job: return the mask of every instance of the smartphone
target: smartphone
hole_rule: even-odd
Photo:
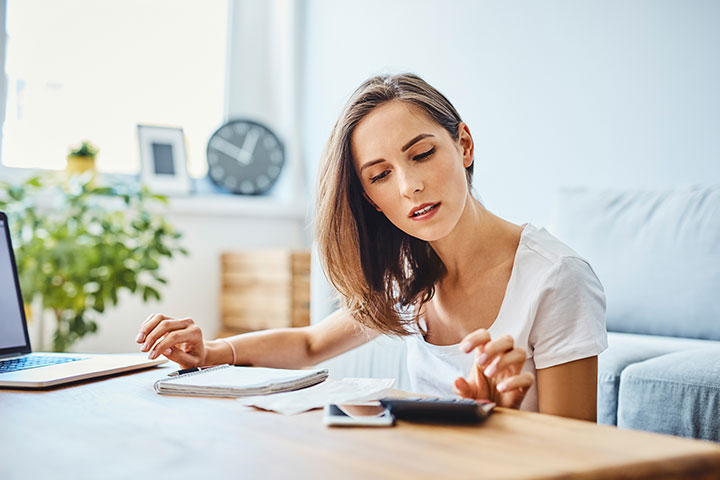
[[[379,400],[380,404],[388,409],[393,416],[400,420],[433,423],[479,423],[487,419],[494,409],[495,404],[486,400],[478,400],[455,398],[434,398],[384,398]]]
[[[323,423],[327,426],[390,426],[394,425],[394,418],[389,409],[383,406],[378,402],[364,402],[360,403],[332,404],[327,405],[324,410]]]

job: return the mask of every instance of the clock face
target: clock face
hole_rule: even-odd
[[[215,131],[209,140],[207,150],[208,174],[211,180],[222,189],[238,194],[258,194],[266,192],[274,183],[280,174],[285,160],[283,146],[275,134],[262,124],[248,120],[234,120],[225,124]]]

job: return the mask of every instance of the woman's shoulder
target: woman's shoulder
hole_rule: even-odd
[[[524,281],[525,290],[531,327],[528,340],[532,350],[536,368],[540,369],[599,354],[607,347],[605,324],[606,301],[603,286],[588,261],[545,229],[531,226],[526,235],[525,242],[521,241],[522,252],[518,250],[522,267],[529,279]]]
[[[520,243],[520,246],[525,248],[547,260],[550,263],[555,264],[561,261],[565,258],[576,258],[585,260],[569,246],[556,237],[543,227],[537,227],[531,224],[526,224],[523,230]]]
[[[518,268],[523,269],[526,276],[534,277],[535,281],[546,283],[551,282],[577,281],[583,279],[595,279],[596,275],[588,261],[559,239],[544,228],[540,228],[530,224],[526,224],[523,230],[517,254]]]

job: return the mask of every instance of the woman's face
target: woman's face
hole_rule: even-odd
[[[454,141],[448,132],[417,106],[399,101],[391,101],[376,108],[358,123],[354,130],[351,140],[355,171],[360,179],[367,199],[397,227],[409,235],[427,241],[434,241],[442,238],[452,231],[463,211],[469,194],[465,168],[473,162],[473,143],[468,129],[464,122],[460,124],[458,141]]]

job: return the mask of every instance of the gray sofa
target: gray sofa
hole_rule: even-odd
[[[609,348],[599,356],[598,422],[621,427],[720,441],[720,185],[699,187],[682,187],[664,191],[568,190],[561,193],[555,229],[557,236],[590,261],[606,290]]]

